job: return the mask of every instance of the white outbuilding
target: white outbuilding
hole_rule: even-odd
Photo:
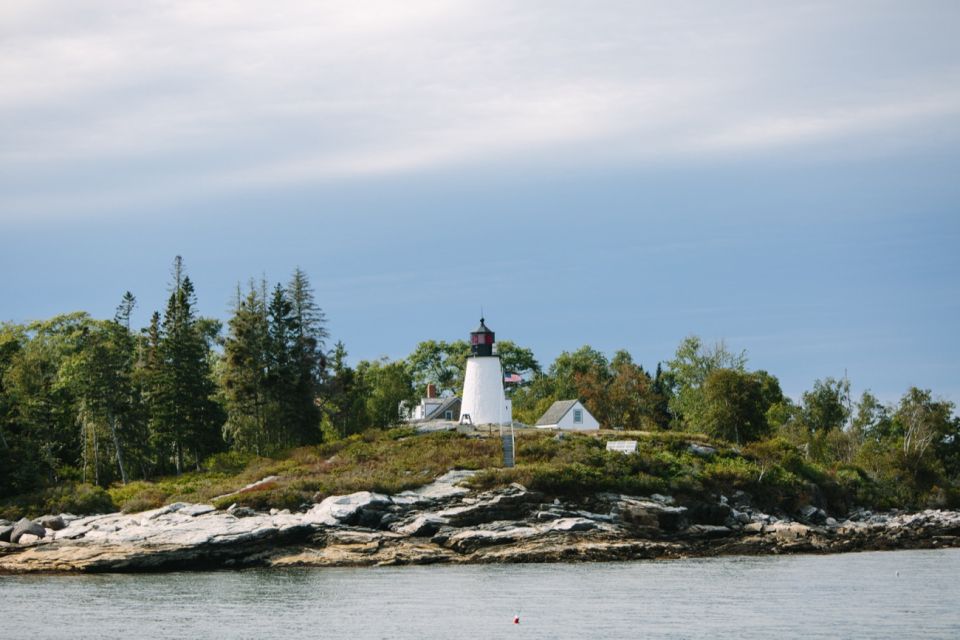
[[[535,427],[539,429],[570,430],[597,430],[601,427],[598,422],[579,400],[562,400],[554,402],[537,422]]]

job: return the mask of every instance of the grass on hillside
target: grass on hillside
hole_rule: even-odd
[[[666,494],[692,499],[720,494],[731,495],[739,490],[749,493],[759,507],[789,511],[809,502],[823,503],[833,511],[844,512],[856,503],[874,506],[892,506],[884,493],[861,471],[854,468],[826,469],[803,459],[795,447],[782,440],[773,440],[739,449],[701,434],[674,432],[603,432],[598,436],[565,433],[559,440],[553,433],[525,434],[517,440],[517,466],[512,469],[485,469],[471,480],[476,488],[492,487],[509,482],[517,482],[550,495],[583,495],[604,491],[635,495]],[[638,452],[629,455],[605,451],[606,440],[638,439]],[[710,446],[717,452],[703,457],[691,451],[691,443]]]
[[[471,437],[453,432],[418,435],[406,428],[387,431],[372,431],[313,447],[298,448],[276,457],[258,457],[234,453],[218,454],[205,462],[203,471],[110,487],[106,490],[86,485],[51,490],[36,496],[24,496],[0,506],[0,518],[56,512],[91,513],[120,509],[133,513],[177,501],[211,503],[222,509],[234,503],[258,509],[283,508],[295,509],[333,495],[368,490],[390,494],[420,486],[451,469],[480,469],[470,483],[479,490],[517,482],[551,496],[574,496],[606,491],[638,495],[661,493],[693,498],[745,490],[762,506],[789,510],[814,500],[838,511],[844,511],[855,503],[870,506],[892,506],[890,496],[856,468],[828,470],[808,462],[787,442],[774,440],[747,447],[742,452],[700,434],[669,432],[609,432],[582,434],[527,431],[517,434],[516,468],[502,469],[500,441],[497,437]],[[604,450],[607,439],[638,439],[638,453],[628,455]],[[705,458],[690,451],[691,441],[716,448],[716,453]],[[244,492],[224,496],[271,475],[278,479]]]
[[[212,502],[216,507],[224,508],[234,503],[258,509],[282,508],[295,509],[303,504],[317,502],[328,496],[366,490],[391,494],[420,486],[451,469],[481,469],[493,465],[499,453],[499,442],[488,439],[468,438],[455,433],[443,433],[419,436],[407,429],[396,429],[386,432],[371,431],[319,446],[298,448],[276,458],[246,456],[230,453],[215,456],[206,462],[206,470],[152,482],[137,482],[110,488],[109,493],[115,504],[129,512],[153,508],[173,501]],[[277,476],[276,480],[235,495],[226,495],[269,476]]]

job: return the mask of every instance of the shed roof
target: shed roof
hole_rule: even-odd
[[[457,396],[452,396],[447,398],[424,418],[428,420],[436,418],[437,416],[441,416],[448,410],[456,409],[458,414],[461,401],[461,398]]]
[[[554,402],[540,418],[537,422],[535,426],[553,425],[558,423],[579,401],[575,399],[573,400],[562,400]]]

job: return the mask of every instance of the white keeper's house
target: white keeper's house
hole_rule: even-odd
[[[535,427],[539,429],[568,430],[598,430],[601,426],[596,419],[584,406],[579,400],[563,400],[554,402],[536,423]]]

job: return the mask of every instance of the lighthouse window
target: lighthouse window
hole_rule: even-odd
[[[573,420],[575,424],[582,424],[583,420],[582,410],[578,409],[575,409],[574,412]]]

